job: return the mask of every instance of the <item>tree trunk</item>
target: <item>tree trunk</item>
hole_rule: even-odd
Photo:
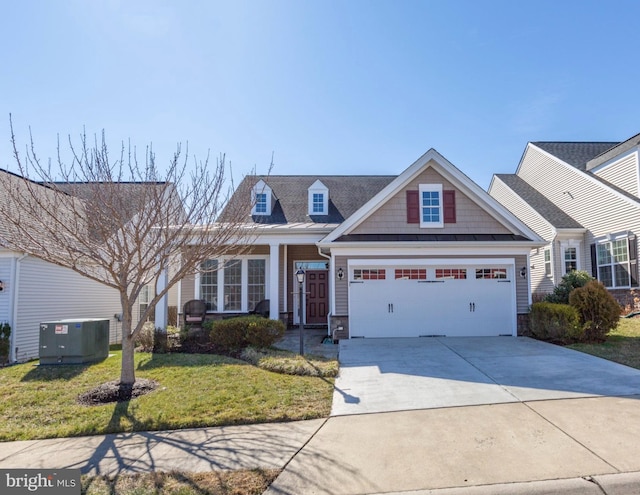
[[[125,323],[123,319],[122,359],[122,363],[120,381],[121,385],[128,385],[132,386],[135,382],[134,352],[135,346],[135,341],[131,334],[131,329],[129,328],[125,330]]]

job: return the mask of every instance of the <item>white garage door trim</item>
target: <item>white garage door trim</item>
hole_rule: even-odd
[[[460,336],[479,335],[517,335],[517,315],[515,258],[435,258],[428,259],[348,259],[350,332],[352,337],[385,337],[389,336],[408,337],[438,335]],[[429,280],[405,280],[395,279],[393,269],[464,267],[473,270],[474,276],[464,280],[434,280],[433,271],[429,271]],[[484,282],[475,279],[475,268],[506,268],[507,276],[504,281],[488,280]],[[387,273],[385,280],[353,281],[354,269],[385,269]],[[451,304],[438,304],[439,295],[446,296]],[[495,283],[491,291],[486,290],[489,286],[478,287],[477,283]],[[484,304],[477,304],[470,301],[483,300]],[[354,291],[364,291],[356,298]],[[499,298],[496,305],[490,297]],[[500,322],[492,327],[490,321]],[[477,327],[476,333],[467,331]],[[464,288],[458,300],[458,291]],[[485,326],[473,326],[485,322]],[[429,300],[434,304],[428,308]],[[471,299],[467,304],[466,295]],[[453,284],[465,284],[458,287]]]

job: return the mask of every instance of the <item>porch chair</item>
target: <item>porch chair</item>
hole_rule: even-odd
[[[268,318],[270,313],[270,299],[263,299],[256,304],[254,310],[250,311],[249,310],[249,314],[256,314],[266,318]]]
[[[183,309],[184,321],[185,325],[189,326],[202,327],[205,319],[206,313],[206,302],[203,300],[189,300],[184,304]]]

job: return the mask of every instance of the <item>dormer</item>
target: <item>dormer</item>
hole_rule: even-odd
[[[267,216],[272,214],[273,204],[273,194],[271,189],[261,178],[254,186],[252,190],[252,215],[262,215]]]
[[[308,212],[309,216],[328,215],[329,191],[327,187],[319,180],[317,180],[308,188]]]

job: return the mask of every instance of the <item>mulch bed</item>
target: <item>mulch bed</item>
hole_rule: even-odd
[[[105,383],[89,391],[78,396],[77,402],[86,406],[106,404],[116,402],[125,402],[137,397],[144,395],[156,389],[159,385],[157,381],[146,379],[137,379],[133,386],[122,385],[119,381],[113,381]]]

